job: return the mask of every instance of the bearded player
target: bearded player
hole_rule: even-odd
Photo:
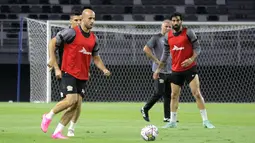
[[[207,128],[216,128],[209,121],[208,119],[204,101],[204,99],[201,94],[200,89],[200,84],[197,69],[197,65],[195,60],[200,53],[201,49],[198,39],[193,30],[186,28],[182,26],[183,16],[179,13],[174,13],[171,17],[172,30],[167,33],[165,39],[165,50],[159,66],[154,74],[154,78],[158,78],[159,73],[160,69],[164,67],[163,66],[170,54],[172,59],[172,74],[171,91],[172,89],[171,98],[171,117],[170,122],[165,125],[164,128],[173,128],[177,127],[177,109],[175,108],[178,102],[178,99],[180,95],[181,89],[185,81],[188,83],[191,90],[193,96],[196,100],[197,106],[199,108],[202,118],[203,122],[203,126]]]

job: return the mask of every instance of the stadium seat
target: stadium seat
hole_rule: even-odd
[[[43,5],[42,8],[42,12],[45,13],[51,13],[51,7],[47,5]]]
[[[39,0],[27,0],[27,4],[39,4]]]
[[[41,13],[42,12],[42,8],[40,6],[34,5],[30,7],[30,12],[33,13]]]
[[[10,11],[10,7],[7,5],[3,5],[0,7],[1,13],[9,13]]]
[[[137,6],[133,6],[133,14],[144,14],[144,6],[139,6],[141,5]]]
[[[104,15],[103,14],[102,19],[108,21],[112,20],[112,16],[110,15]]]
[[[57,5],[53,6],[52,5],[51,12],[54,13],[62,13],[62,7],[60,6],[55,6]]]
[[[69,0],[59,0],[59,4],[70,4]]]
[[[71,9],[72,11],[75,10],[82,10],[83,8],[83,7],[78,5],[74,5]]]
[[[8,32],[7,34],[6,32],[6,37],[9,38],[18,38],[18,32]],[[8,42],[5,44],[9,43],[10,44],[18,44],[18,40],[4,40],[4,42]]]
[[[186,7],[185,8],[185,13],[188,14],[196,14],[196,8],[192,6],[188,6]]]
[[[103,5],[102,0],[90,0],[91,5],[102,5],[102,3]]]
[[[207,16],[207,21],[219,21],[219,17],[216,15],[211,15]]]
[[[228,10],[227,6],[223,5],[219,5],[218,7],[218,11],[219,13],[224,15],[227,14],[228,14]],[[254,7],[255,7],[255,6],[254,5]]]
[[[9,0],[1,0],[0,3],[1,4],[6,4],[10,3]]]
[[[38,15],[36,14],[30,14],[29,13],[28,18],[34,19],[38,19]]]
[[[18,3],[21,4],[27,4],[28,3],[27,0],[18,0]]]
[[[123,19],[125,18],[121,15],[113,15],[112,18],[112,20],[121,21],[125,20]]]
[[[18,19],[18,16],[15,14],[8,14],[8,19]]]
[[[198,6],[197,9],[196,13],[199,14],[207,14],[206,7],[202,6]]]
[[[81,4],[81,1],[79,0],[71,0],[70,3],[71,4]]]
[[[170,14],[176,12],[176,8],[173,6],[167,6],[163,9],[163,13],[166,14]]]
[[[69,20],[70,18],[70,16],[65,14],[64,14],[62,15],[61,16],[61,20]]]
[[[17,0],[8,0],[8,3],[5,4],[18,4],[19,1]],[[7,0],[2,0],[5,1]]]
[[[153,12],[154,9],[153,6],[145,6],[144,9],[144,14],[154,14],[154,10]]]
[[[197,21],[198,19],[199,18],[195,15],[185,15],[184,20],[187,21]]]
[[[131,0],[111,0],[111,3],[114,5],[121,5],[124,6],[122,5],[128,6],[129,5],[133,5],[133,1]]]
[[[112,10],[112,14],[123,14],[125,9],[124,6],[114,6]],[[132,10],[133,12],[133,7]]]
[[[155,21],[163,21],[164,20],[164,16],[162,15],[155,15],[154,18]]]
[[[210,6],[208,7],[207,8],[207,13],[210,14],[218,14],[218,9],[214,6]]]
[[[60,20],[61,19],[60,15],[56,14],[50,14],[48,19],[53,20]]]
[[[208,5],[216,5],[216,0],[194,0],[194,4],[199,6],[200,5],[205,5],[203,6]]]
[[[129,6],[128,6],[124,8],[124,14],[132,14],[133,12],[133,7]]]
[[[49,0],[39,0],[39,4],[49,4]]]
[[[21,12],[21,8],[17,5],[13,5],[13,7],[11,4],[10,8],[10,12],[13,13],[20,13]]]
[[[8,17],[4,14],[0,14],[0,19],[6,19]]]
[[[24,13],[29,13],[30,11],[30,7],[28,6],[21,6],[21,12]]]
[[[162,4],[160,1],[160,4],[165,5],[185,5],[185,0],[162,0]]]
[[[39,14],[39,19],[44,20],[48,20],[48,15],[46,14],[41,14],[40,16]]]
[[[146,18],[142,15],[132,15],[133,20],[136,21],[144,21],[145,19]]]

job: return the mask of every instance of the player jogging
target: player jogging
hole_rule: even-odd
[[[56,104],[54,108],[48,113],[43,115],[41,126],[42,132],[47,132],[48,128],[53,117],[56,114],[67,109],[63,115],[57,127],[52,135],[52,138],[57,139],[67,139],[67,137],[63,136],[62,133],[63,128],[69,123],[73,116],[77,107],[79,96],[84,96],[86,86],[86,82],[89,78],[89,71],[91,58],[92,56],[95,64],[106,76],[110,76],[110,72],[106,68],[103,63],[98,53],[99,49],[96,35],[90,31],[92,29],[95,19],[95,12],[89,9],[85,9],[82,13],[82,18],[81,25],[77,26],[74,28],[70,28],[63,31],[56,36],[56,46],[64,45],[64,49],[61,69],[62,73],[62,78],[61,82],[62,92],[66,97],[61,101]],[[50,63],[55,63],[55,61],[51,61]],[[53,66],[52,64],[48,66]],[[55,60],[55,57],[52,59]]]
[[[170,120],[170,99],[171,89],[170,85],[171,71],[171,59],[169,56],[166,62],[167,62],[165,68],[160,71],[159,75],[159,79],[154,80],[154,95],[152,96],[141,110],[142,115],[145,121],[150,121],[149,116],[149,111],[158,100],[163,96],[164,100],[164,117],[163,121],[165,122],[169,122]],[[143,50],[146,54],[153,62],[152,67],[152,71],[155,72],[160,62],[161,61],[159,61],[163,52],[164,46],[164,35],[171,29],[171,25],[170,20],[165,20],[162,22],[161,29],[161,33],[159,33],[151,37],[152,38],[148,41]]]
[[[170,122],[165,125],[164,128],[173,128],[177,127],[176,118],[177,120],[177,109],[175,108],[178,102],[178,99],[180,95],[181,88],[184,84],[185,80],[189,84],[192,94],[196,100],[197,105],[200,110],[203,122],[203,126],[207,128],[215,128],[209,121],[208,119],[204,101],[200,91],[200,86],[197,68],[195,60],[200,53],[201,49],[198,39],[194,32],[190,29],[186,28],[182,26],[183,16],[179,13],[174,13],[171,17],[172,29],[166,34],[165,39],[165,49],[164,54],[161,60],[162,62],[154,74],[154,78],[158,78],[158,74],[163,65],[171,53],[172,63],[172,74],[171,91],[172,89],[171,98],[171,117]]]
[[[60,68],[62,64],[62,59],[64,47],[64,44],[63,44],[58,47],[56,47],[56,37],[55,37],[51,39],[49,46],[49,51],[51,52],[50,54],[50,58],[52,58],[51,54],[52,55],[55,54],[55,50],[57,49],[58,51],[59,63],[58,65],[55,59],[54,62],[55,60],[54,66],[55,74],[55,75],[59,82],[60,87],[61,87],[61,83],[62,73],[60,69]],[[74,131],[76,123],[80,115],[82,102],[82,96],[79,96],[78,103],[76,110],[73,116],[69,126],[67,136],[72,137],[70,136],[74,136]],[[81,11],[79,10],[74,9],[72,12],[72,14],[70,16],[70,27],[68,28],[73,28],[80,24],[81,20]],[[64,31],[65,29],[61,31],[60,31],[57,35]],[[49,65],[53,65],[52,63],[49,63]],[[61,96],[63,95],[61,92]],[[62,97],[60,98],[64,98],[66,97]],[[49,60],[52,61],[54,61],[53,60]]]

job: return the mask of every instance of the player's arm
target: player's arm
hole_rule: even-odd
[[[187,34],[188,38],[192,44],[193,49],[193,53],[192,57],[189,58],[191,59],[189,60],[194,61],[200,53],[201,51],[201,47],[197,37],[194,31],[193,30],[189,30],[188,28]]]
[[[56,37],[55,37],[51,39],[49,43],[48,50],[49,48],[49,61],[48,65],[50,68],[54,67],[54,69],[59,69],[59,66],[58,66],[55,53],[56,49]]]
[[[153,75],[153,79],[155,79],[155,80],[159,78],[159,72],[165,67],[166,63],[167,60],[170,54],[170,50],[168,42],[168,34],[167,32],[164,38],[164,46],[163,53],[161,57],[160,63],[158,67],[154,73]]]
[[[155,46],[156,41],[154,40],[156,40],[154,36],[152,37],[151,38],[144,47],[143,50],[148,58],[149,58],[154,62],[158,64],[160,64],[159,58],[158,60],[155,56],[154,56],[152,52],[152,48],[156,47]]]
[[[98,37],[97,39],[96,37],[96,42],[92,52],[93,59],[94,63],[97,67],[98,68],[102,71],[103,71],[103,73],[107,76],[111,75],[110,74],[109,70],[106,68],[99,54]]]
[[[183,67],[186,67],[193,63],[196,59],[199,54],[200,54],[201,48],[199,42],[195,33],[193,30],[188,29],[187,32],[187,36],[192,45],[193,51],[193,55],[189,58],[183,61],[181,64]]]
[[[167,32],[164,38],[164,46],[163,53],[161,58],[160,63],[158,67],[155,72],[158,73],[165,67],[166,63],[167,60],[170,55],[170,50],[168,42],[168,34]]]

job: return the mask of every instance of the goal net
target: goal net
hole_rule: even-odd
[[[92,61],[91,68],[91,77],[88,83],[85,100],[93,102],[135,102],[146,101],[154,92],[151,67],[151,62],[143,52],[143,47],[153,34],[160,33],[161,22],[119,22],[115,21],[107,22],[97,21],[92,31],[99,37],[100,55],[106,66],[112,73],[111,78],[106,78],[95,66]],[[198,60],[198,67],[201,85],[201,91],[204,97],[207,102],[255,102],[255,90],[254,86],[255,80],[254,76],[255,66],[255,43],[254,39],[255,31],[255,23],[220,23],[185,22],[185,26],[193,29],[199,38],[201,44],[202,50]],[[28,27],[29,47],[31,88],[30,89],[30,102],[43,102],[60,101],[60,96],[59,83],[52,72],[47,68],[48,54],[47,45],[50,39],[56,35],[56,33],[69,25],[69,21],[39,21],[31,19],[27,19]],[[193,102],[194,100],[188,86],[184,86],[180,98],[181,102]]]

